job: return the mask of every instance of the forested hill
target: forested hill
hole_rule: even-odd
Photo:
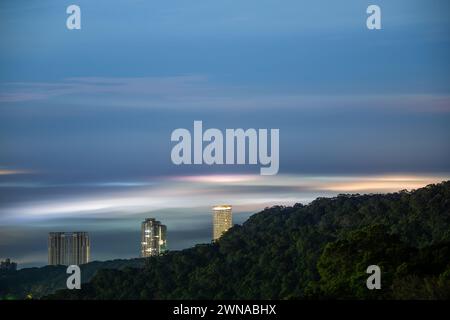
[[[300,204],[290,207],[272,207],[252,216],[241,226],[234,226],[215,244],[199,245],[193,248],[147,259],[145,267],[140,269],[127,268],[120,270],[101,270],[80,290],[62,290],[46,298],[53,299],[320,299],[450,299],[450,181],[409,192],[405,191],[382,195],[342,195],[332,198],[320,198],[305,206]],[[368,290],[366,286],[366,268],[374,263],[382,269],[382,290]]]
[[[67,267],[63,266],[46,266],[39,268],[26,268],[16,271],[0,271],[0,300],[5,299],[15,299],[38,298],[52,293],[59,289],[65,288],[68,275],[66,272]],[[118,259],[105,262],[95,261],[81,266],[81,278],[82,282],[86,282],[90,280],[99,269],[121,269],[127,267],[133,267],[138,268],[144,266],[144,259]]]

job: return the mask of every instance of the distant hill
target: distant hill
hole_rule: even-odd
[[[68,275],[65,266],[46,266],[39,268],[26,268],[20,270],[0,273],[0,299],[18,299],[33,298],[39,298],[54,292],[59,289],[65,288]],[[88,282],[95,274],[98,270],[103,268],[112,269],[121,269],[127,267],[132,267],[136,268],[144,266],[144,259],[132,259],[128,260],[122,259],[102,262],[96,261],[81,266],[82,282]]]
[[[319,198],[308,205],[298,204],[292,207],[274,206],[252,216],[241,226],[235,225],[216,243],[203,245],[146,259],[144,267],[131,266],[120,269],[107,269],[102,267],[80,290],[60,290],[45,299],[450,299],[450,181],[411,191],[404,191],[388,194],[354,195],[342,195],[332,198]],[[366,268],[373,264],[380,266],[382,273],[382,290],[367,290],[366,285]]]

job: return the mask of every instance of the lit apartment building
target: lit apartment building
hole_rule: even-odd
[[[212,208],[213,212],[213,240],[215,241],[221,237],[226,231],[232,227],[232,206],[228,205],[219,205]]]
[[[167,229],[165,225],[162,225],[160,221],[157,221],[153,218],[149,218],[142,222],[141,227],[141,257],[146,257],[155,256],[160,254],[166,251],[167,247],[167,242],[166,237]]]
[[[90,242],[88,232],[50,232],[48,239],[48,265],[81,265],[89,262],[90,258]]]

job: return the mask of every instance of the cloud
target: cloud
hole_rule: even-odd
[[[159,96],[187,94],[197,88],[201,88],[198,84],[203,82],[207,79],[202,76],[175,76],[173,77],[116,78],[92,77],[87,77],[69,78],[56,82],[18,82],[4,83],[0,85],[0,102],[17,102],[43,100],[61,96],[104,94],[115,94],[119,93],[125,95],[145,94],[147,96]]]
[[[144,212],[159,212],[163,210],[176,210],[180,219],[183,214],[192,215],[197,210],[201,212],[209,212],[210,207],[218,203],[231,203],[237,212],[251,210],[256,211],[270,205],[291,205],[297,202],[308,202],[319,196],[333,196],[339,193],[377,193],[392,192],[404,189],[414,189],[449,179],[449,175],[389,175],[367,176],[305,176],[292,174],[269,177],[254,175],[223,175],[175,177],[163,178],[154,181],[151,188],[146,185],[137,183],[132,185],[126,184],[112,192],[110,188],[100,188],[88,194],[57,197],[48,196],[29,202],[12,203],[6,207],[0,208],[0,220],[4,223],[39,221],[48,221],[54,219],[66,219],[87,218],[112,219],[138,215]]]
[[[216,84],[205,75],[183,75],[168,77],[141,77],[121,78],[89,77],[69,78],[56,82],[17,82],[0,84],[0,103],[13,103],[46,100],[50,101],[64,97],[69,105],[94,105],[101,107],[146,108],[189,110],[244,109],[290,109],[294,110],[303,109],[332,109],[357,108],[394,109],[407,111],[426,112],[450,112],[450,96],[446,94],[345,94],[326,93],[322,94],[301,93],[287,90],[282,93],[262,87],[227,85]]]
[[[5,175],[11,175],[28,174],[32,173],[34,172],[30,170],[18,169],[10,169],[0,168],[0,176]]]

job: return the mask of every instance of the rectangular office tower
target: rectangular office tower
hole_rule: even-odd
[[[50,232],[48,239],[48,265],[81,265],[89,262],[90,258],[90,242],[88,232]]]
[[[166,251],[167,247],[166,235],[167,229],[165,225],[162,225],[160,221],[157,221],[153,218],[149,218],[142,222],[141,227],[141,257],[146,257],[155,256],[160,254]]]
[[[212,208],[213,212],[213,240],[215,241],[219,239],[226,231],[232,227],[232,205],[220,205]]]

